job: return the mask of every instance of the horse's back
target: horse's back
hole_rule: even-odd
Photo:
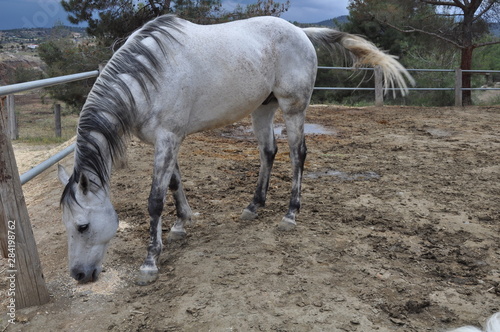
[[[214,25],[199,25],[177,18],[177,29],[165,28],[170,30],[174,40],[164,40],[163,48],[167,50],[165,57],[164,71],[160,74],[160,85],[166,90],[160,93],[153,90],[151,96],[157,113],[169,112],[171,116],[160,116],[169,119],[168,127],[187,134],[228,124],[238,120],[254,111],[272,92],[276,96],[293,94],[297,91],[306,90],[305,96],[311,91],[315,76],[317,63],[315,50],[308,38],[302,30],[282,19],[271,17],[259,17]]]
[[[184,43],[189,46],[185,48],[184,57],[189,53],[193,58],[189,65],[195,73],[199,73],[197,66],[211,66],[210,75],[215,78],[225,75],[232,77],[232,80],[219,80],[230,91],[233,86],[239,87],[237,80],[244,84],[241,88],[245,90],[264,86],[269,90],[264,97],[277,88],[286,89],[296,89],[295,84],[308,85],[313,84],[317,67],[317,57],[315,49],[307,36],[301,29],[282,19],[267,16],[214,25],[197,25],[190,23],[186,26]]]
[[[306,34],[301,29],[282,19],[268,16],[263,16],[220,24],[210,25],[198,25],[182,20],[185,27],[181,43],[185,44],[184,52],[193,52],[204,57],[221,57],[225,55],[233,57],[240,57],[244,56],[248,58],[258,57],[267,62],[292,61],[291,56],[295,53],[316,57],[315,50]],[[225,58],[226,61],[231,61],[231,58]],[[204,53],[196,52],[203,49]],[[289,66],[296,64],[288,62]],[[304,59],[294,56],[298,60]]]

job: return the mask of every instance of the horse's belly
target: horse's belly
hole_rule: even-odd
[[[258,105],[252,104],[252,106],[246,105],[242,105],[239,107],[229,108],[220,106],[217,108],[207,108],[202,111],[193,113],[189,120],[188,126],[189,130],[186,134],[190,134],[203,131],[225,126],[233,123],[247,116],[258,107]]]
[[[262,104],[272,91],[272,80],[262,75],[247,75],[245,79],[242,74],[238,80],[228,75],[227,79],[216,80],[216,82],[208,83],[199,88],[198,93],[190,111],[188,126],[189,127],[188,134],[198,132],[224,126],[235,122],[247,116]]]

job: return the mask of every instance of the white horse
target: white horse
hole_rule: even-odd
[[[259,144],[261,164],[257,187],[252,202],[243,210],[242,219],[253,219],[257,217],[257,209],[265,204],[271,169],[277,149],[273,132],[273,121],[276,110],[280,107],[286,122],[293,176],[291,195],[288,211],[279,224],[280,230],[289,230],[295,227],[300,204],[301,181],[306,151],[304,136],[304,120],[316,77],[317,57],[312,41],[331,49],[340,48],[351,55],[355,65],[379,65],[383,70],[386,88],[398,87],[404,95],[407,91],[406,79],[413,84],[412,78],[400,63],[362,38],[326,28],[299,28],[279,18],[262,17],[209,26],[197,25],[170,15],[158,17],[133,33],[107,64],[93,87],[81,112],[78,128],[73,174],[69,176],[60,166],[59,177],[65,186],[61,200],[64,222],[67,230],[70,273],[77,281],[84,282],[95,280],[101,271],[102,260],[109,242],[116,232],[118,225],[118,217],[111,203],[109,181],[113,162],[124,152],[124,136],[132,134],[155,146],[153,178],[148,204],[150,219],[150,240],[145,261],[140,268],[140,283],[145,284],[155,281],[158,273],[157,261],[162,249],[161,216],[168,187],[172,191],[176,204],[177,219],[168,235],[173,239],[186,235],[184,226],[191,221],[192,213],[184,194],[177,159],[180,144],[187,135],[232,123],[248,115],[252,115],[253,127]]]

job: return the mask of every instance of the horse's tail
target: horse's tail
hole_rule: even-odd
[[[379,49],[372,43],[358,36],[342,32],[327,28],[302,28],[305,33],[312,42],[326,48],[333,53],[336,49],[347,50],[350,54],[353,60],[353,64],[356,68],[362,65],[380,66],[382,70],[384,78],[384,85],[385,93],[387,93],[389,87],[395,87],[399,88],[403,96],[407,94],[408,88],[406,80],[413,86],[415,81],[405,68],[396,60],[396,57],[385,53]]]

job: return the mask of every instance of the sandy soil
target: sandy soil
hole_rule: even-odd
[[[189,137],[181,149],[180,163],[188,198],[197,220],[185,241],[166,245],[160,260],[161,275],[158,281],[150,286],[135,286],[133,276],[145,257],[148,225],[146,202],[151,178],[152,148],[135,141],[130,142],[128,168],[115,170],[112,182],[113,201],[120,217],[120,230],[109,248],[104,271],[96,283],[79,285],[69,277],[66,259],[66,240],[58,202],[62,188],[56,179],[55,167],[23,187],[51,298],[47,305],[17,311],[17,322],[5,330],[13,331],[439,331],[467,324],[479,325],[500,307],[500,108],[353,108],[318,106],[309,109],[308,122],[331,130],[329,135],[310,134],[307,139],[309,151],[304,180],[303,203],[296,230],[288,233],[277,232],[276,226],[286,210],[290,184],[290,169],[284,132],[279,137],[279,151],[271,181],[268,203],[256,221],[239,221],[239,214],[251,199],[258,171],[257,145],[248,130],[249,122],[245,121],[229,127]],[[164,218],[164,228],[168,229],[173,221],[174,206],[170,198]],[[6,280],[0,280],[0,305],[5,308]],[[0,271],[5,270],[5,260],[0,260]],[[3,314],[0,329],[7,325]],[[63,164],[72,165],[69,157]]]

